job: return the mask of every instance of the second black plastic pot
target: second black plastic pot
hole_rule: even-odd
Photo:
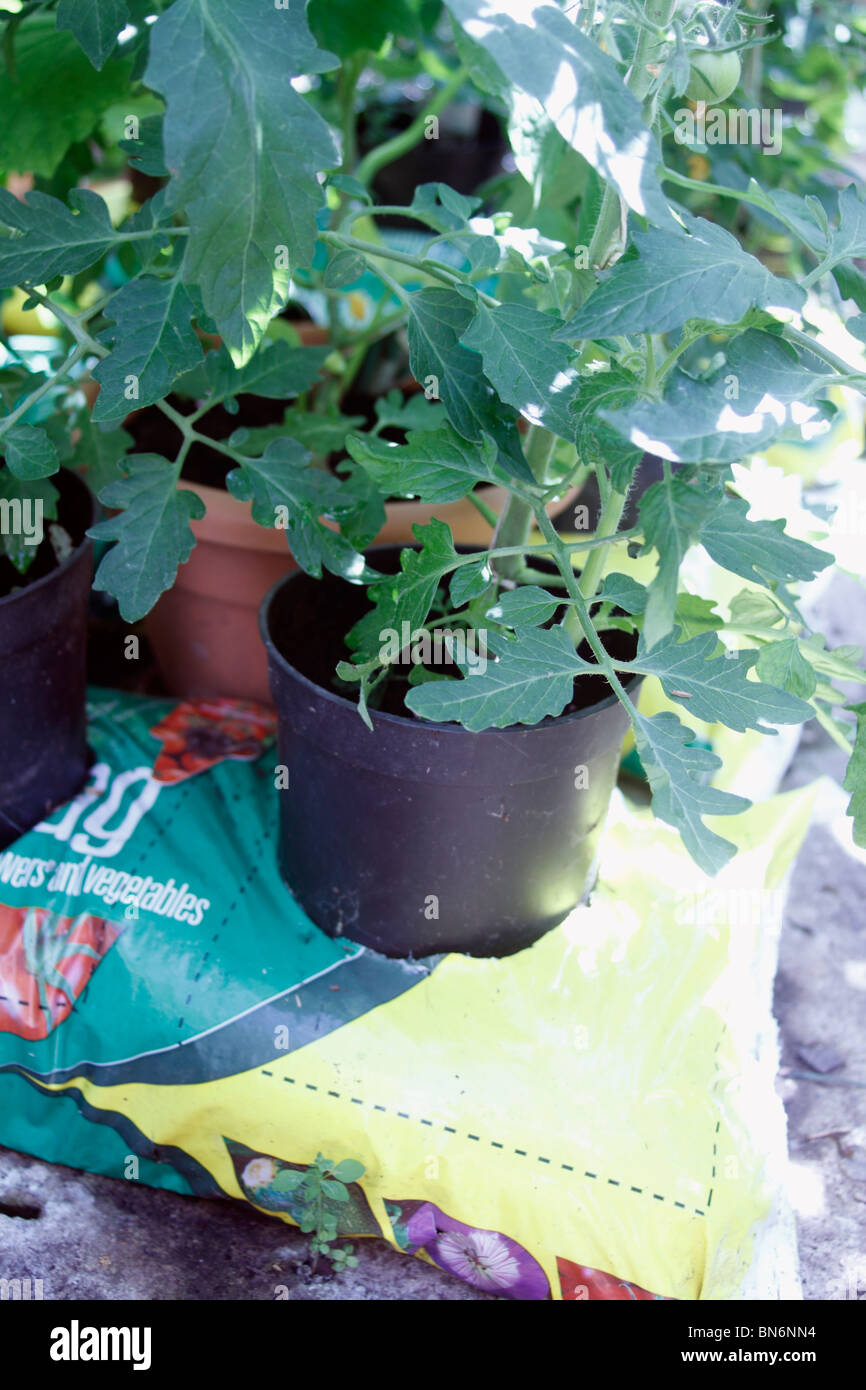
[[[282,876],[311,919],[331,936],[345,936],[390,956],[417,956],[447,951],[499,957],[526,947],[558,923],[587,895],[595,879],[598,841],[616,774],[628,717],[601,678],[590,677],[598,703],[538,724],[472,733],[455,724],[439,724],[373,711],[373,732],[363,724],[355,704],[323,686],[341,655],[341,637],[367,606],[363,590],[328,575],[318,581],[296,571],[278,583],[263,601],[259,623],[268,654],[270,683],[279,718],[279,760],[288,770],[288,787],[280,791],[279,859]],[[379,570],[397,567],[382,561],[397,548],[376,548],[370,560]]]
[[[93,518],[93,500],[83,481],[66,471],[53,480],[59,489],[58,520],[77,545],[65,562],[56,566],[48,540],[43,540],[31,573],[42,574],[0,599],[0,850],[8,845],[57,806],[77,794],[85,780],[89,761],[86,739],[86,626],[92,567],[92,542],[84,535]],[[8,559],[1,563],[12,572]]]

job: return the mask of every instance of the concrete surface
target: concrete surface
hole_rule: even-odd
[[[360,1266],[335,1278],[312,1277],[305,1260],[306,1238],[279,1222],[237,1205],[184,1197],[51,1165],[0,1148],[0,1275],[42,1280],[45,1299],[148,1299],[450,1300],[487,1298],[423,1262],[398,1255],[378,1241],[356,1242]],[[797,1215],[802,1280],[805,1299],[866,1299],[866,928],[862,906],[866,892],[866,854],[853,853],[840,841],[835,816],[847,798],[831,791],[796,863],[782,938],[774,1006],[782,1037],[782,1072],[778,1082],[788,1113],[791,1162],[791,1196]],[[866,590],[850,580],[837,577],[820,606],[829,619],[831,646],[866,636]],[[826,774],[841,782],[845,758],[820,730],[810,726],[783,786],[793,788]],[[839,1062],[819,1080],[788,1074],[809,1072]]]

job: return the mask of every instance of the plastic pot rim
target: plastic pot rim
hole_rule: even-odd
[[[599,711],[620,702],[612,690],[610,695],[582,709],[570,713],[547,717],[533,725],[519,723],[477,731],[469,731],[457,722],[438,722],[411,718],[373,710],[368,711],[375,727],[378,722],[388,726],[424,729],[446,735],[499,736],[508,731],[521,732],[579,721]],[[269,617],[271,605],[279,591],[293,580],[305,575],[305,571],[297,569],[279,579],[270,589],[263,599],[259,609],[259,629],[262,640],[270,658],[278,662],[283,671],[309,692],[337,707],[349,711],[360,717],[358,704],[312,681],[291,664],[278,647],[269,630]],[[420,549],[416,546],[399,546],[394,544],[367,548],[365,555],[371,558],[387,550]],[[625,690],[631,689],[641,678],[637,673],[623,683]]]

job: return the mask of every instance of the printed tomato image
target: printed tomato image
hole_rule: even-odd
[[[603,1300],[608,1301],[667,1301],[664,1296],[652,1293],[637,1285],[600,1270],[587,1266],[581,1266],[561,1257],[557,1257],[557,1267],[563,1301]]]
[[[62,917],[45,908],[17,908],[0,905],[0,1032],[8,1032],[29,1040],[41,1040],[68,1017],[77,998],[82,994],[94,971],[123,931],[123,927],[87,913],[74,918]]]
[[[252,701],[221,699],[197,699],[182,702],[149,731],[164,744],[154,764],[153,776],[156,781],[175,784],[206,770],[226,759],[256,760],[273,737],[276,725],[275,713]]]

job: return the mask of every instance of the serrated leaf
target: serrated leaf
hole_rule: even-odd
[[[662,400],[641,400],[622,409],[601,408],[601,417],[634,445],[674,462],[733,462],[768,445],[785,430],[799,435],[799,426],[818,414],[819,407],[808,402],[826,389],[832,378],[813,353],[799,350],[772,334],[750,329],[733,340],[726,348],[726,360],[710,380],[697,380],[678,368],[670,373]]]
[[[756,628],[774,627],[784,617],[778,605],[764,590],[744,589],[734,596],[729,606],[730,626],[746,631]]]
[[[680,592],[677,596],[674,618],[674,625],[680,629],[680,640],[686,640],[703,632],[714,632],[725,626],[723,618],[716,610],[714,601],[693,594]]]
[[[363,657],[378,654],[382,646],[379,633],[387,628],[402,638],[404,623],[412,633],[426,621],[438,588],[443,579],[454,567],[457,557],[450,528],[434,517],[427,525],[415,524],[412,529],[420,549],[404,548],[400,554],[401,570],[397,575],[389,575],[370,585],[368,594],[374,606],[354,627],[347,638],[347,645]]]
[[[640,614],[644,611],[647,600],[647,588],[627,575],[612,571],[605,578],[597,597],[599,602],[610,602],[630,614]]]
[[[805,701],[811,698],[817,688],[817,677],[814,669],[801,653],[798,641],[794,637],[770,643],[760,650],[756,665],[756,671],[761,680],[778,687]]]
[[[469,35],[515,87],[538,100],[564,139],[616,188],[635,212],[648,217],[651,222],[664,224],[670,221],[669,209],[655,172],[661,160],[658,144],[644,121],[641,103],[626,86],[615,63],[557,7],[551,4],[526,5],[525,0],[498,0],[494,7],[485,0],[447,0],[448,7]]]
[[[93,526],[88,533],[96,539],[116,542],[101,560],[94,582],[94,589],[109,591],[118,601],[122,615],[127,622],[136,622],[146,615],[163,592],[172,586],[179,565],[188,559],[195,542],[189,522],[205,515],[205,505],[195,493],[177,487],[175,472],[164,458],[152,453],[128,456],[126,465],[130,475],[106,487],[99,498],[107,507],[121,509],[120,513]]]
[[[252,502],[252,518],[263,526],[272,528],[284,519],[280,508],[286,508],[284,531],[293,556],[301,568],[319,578],[323,567],[342,577],[360,580],[367,571],[363,560],[347,538],[324,524],[320,517],[337,518],[355,505],[337,478],[324,470],[311,466],[308,454],[297,441],[287,438],[272,441],[260,458],[247,459],[226,477],[229,491],[240,500]]]
[[[640,383],[631,373],[614,363],[608,370],[598,371],[580,379],[577,393],[571,407],[574,414],[574,434],[579,456],[587,463],[603,462],[610,475],[611,485],[617,491],[626,493],[636,469],[641,460],[643,450],[631,444],[600,416],[600,410],[622,410],[634,405],[639,398]]]
[[[129,59],[114,59],[97,73],[72,33],[56,30],[53,13],[28,15],[17,28],[14,41],[14,76],[0,64],[0,166],[50,178],[72,144],[87,139],[107,108],[127,96],[132,65]]]
[[[474,317],[461,336],[462,343],[480,354],[485,375],[503,400],[517,409],[525,419],[568,439],[573,437],[574,425],[569,413],[569,403],[577,373],[570,365],[570,353],[567,347],[554,341],[554,330],[560,321],[527,305],[506,303],[491,307],[479,301]]]
[[[748,675],[759,657],[755,650],[715,655],[718,643],[713,632],[704,632],[685,641],[679,640],[679,631],[675,630],[649,651],[640,651],[628,668],[660,679],[667,696],[672,699],[684,698],[690,714],[709,723],[720,723],[738,732],[754,729],[764,733],[775,733],[769,725],[801,723],[813,716],[814,711],[809,704],[775,685],[749,680]]]
[[[702,817],[709,815],[732,815],[748,809],[750,804],[747,800],[704,784],[703,779],[721,767],[721,760],[709,750],[689,745],[695,735],[672,713],[667,711],[649,718],[636,711],[633,717],[636,748],[652,791],[654,815],[679,831],[688,851],[699,866],[709,874],[716,874],[736,852],[735,846],[704,825]]]
[[[500,594],[494,605],[488,609],[486,615],[494,621],[508,627],[517,628],[541,626],[553,617],[562,601],[539,586],[533,585],[522,585],[513,590],[507,590]]]
[[[866,257],[866,203],[860,197],[854,184],[850,184],[839,192],[837,205],[838,215],[836,223],[830,230],[828,244],[823,254],[835,263],[850,259]]]
[[[54,485],[46,479],[29,480],[25,481],[14,477],[8,468],[0,467],[0,501],[9,504],[9,517],[16,521],[15,512],[19,507],[22,524],[20,529],[10,523],[0,529],[0,555],[5,555],[20,574],[26,574],[36,556],[42,536],[37,518],[39,508],[44,519],[56,519],[58,494]],[[27,532],[35,536],[35,543],[28,544]]]
[[[481,596],[491,584],[492,572],[488,561],[483,558],[477,561],[462,565],[456,569],[451,579],[449,591],[452,604],[456,610],[472,600]]]
[[[701,527],[713,504],[703,491],[675,475],[666,477],[649,487],[640,502],[640,519],[647,547],[654,547],[658,556],[657,572],[649,587],[644,617],[643,636],[647,646],[652,647],[672,629],[676,605],[679,568],[688,549],[697,541]]]
[[[856,715],[857,723],[854,747],[848,763],[843,783],[844,788],[851,796],[846,812],[853,819],[852,833],[855,844],[862,848],[866,848],[866,703],[857,703],[847,707]]]
[[[423,393],[418,393],[406,398],[396,388],[374,402],[374,407],[378,429],[397,428],[405,430],[436,430],[446,423],[446,413],[443,405],[439,402],[427,399]]]
[[[139,125],[139,135],[137,139],[125,139],[118,142],[120,147],[128,156],[130,164],[143,173],[152,177],[167,178],[170,172],[165,163],[163,147],[163,115],[154,113],[141,119]]]
[[[0,439],[0,448],[4,451],[6,464],[13,475],[23,481],[45,478],[55,473],[59,467],[58,450],[43,428],[19,423],[8,429]]]
[[[100,70],[114,49],[120,32],[128,23],[129,13],[125,0],[60,0],[57,10],[56,25],[58,30],[70,29],[96,69]]]
[[[121,467],[126,461],[126,453],[135,445],[132,435],[122,428],[105,429],[96,427],[91,423],[90,411],[83,412],[76,423],[80,432],[72,456],[74,467],[86,473],[86,482],[96,497],[111,483],[118,481],[122,476]]]
[[[410,431],[404,446],[366,435],[349,436],[346,446],[353,459],[369,474],[385,497],[417,498],[424,503],[443,503],[459,500],[472,491],[476,483],[502,484],[506,479],[497,465],[498,450],[492,440],[486,438],[480,445],[470,444],[447,423],[436,431]]]
[[[751,307],[784,306],[798,310],[806,300],[805,291],[793,282],[773,275],[757,258],[744,251],[737,239],[719,225],[684,214],[687,236],[651,227],[646,233],[634,232],[634,240],[639,252],[638,260],[621,260],[558,335],[564,338],[601,338],[643,332],[664,333],[695,319],[727,324],[738,322]]]
[[[340,163],[335,138],[321,116],[291,86],[292,76],[329,71],[337,60],[317,47],[306,24],[304,0],[292,0],[288,9],[260,4],[260,0],[177,0],[152,26],[145,82],[167,100],[163,135],[166,163],[173,173],[167,192],[169,206],[186,211],[190,229],[182,269],[184,282],[199,287],[206,312],[213,318],[236,367],[246,363],[261,340],[268,322],[285,303],[293,270],[311,263],[316,233],[316,215],[323,203],[323,190],[316,175]]]
[[[70,209],[57,199],[37,191],[29,193],[24,200],[19,200],[5,189],[0,189],[0,224],[22,234],[0,240],[0,288],[10,288],[16,285],[41,285],[58,275],[74,275],[90,266],[121,241],[111,223],[107,206],[102,198],[90,190],[74,188],[69,195]]]
[[[408,331],[411,371],[422,386],[433,376],[451,424],[464,439],[478,445],[486,434],[495,440],[501,452],[503,465],[514,476],[527,483],[535,482],[523,454],[515,425],[503,417],[503,411],[484,375],[481,357],[462,345],[460,339],[473,315],[473,304],[454,290],[443,287],[419,290],[411,295]]]
[[[808,581],[832,563],[832,557],[825,552],[805,542],[786,534],[784,520],[747,520],[749,506],[745,500],[726,494],[712,511],[701,527],[700,540],[714,561],[724,568],[748,580],[768,587],[774,582]]]
[[[415,688],[405,696],[405,704],[419,717],[440,722],[456,722],[472,732],[518,724],[535,724],[546,717],[559,715],[572,698],[575,675],[597,670],[577,656],[573,644],[561,627],[550,630],[539,628],[519,629],[511,640],[495,634],[488,635],[486,646],[490,657],[484,670],[480,668],[458,680],[443,681]]]
[[[322,366],[331,350],[328,345],[295,347],[284,340],[265,342],[243,367],[236,369],[224,348],[208,353],[205,363],[212,394],[218,398],[248,394],[274,399],[288,399],[296,397],[316,384]]]
[[[168,394],[178,376],[202,360],[202,345],[192,326],[193,305],[180,280],[143,276],[130,281],[117,292],[106,307],[106,317],[114,326],[102,334],[102,342],[112,345],[112,352],[93,369],[93,376],[101,388],[93,409],[94,421],[121,420],[129,411],[131,403],[140,408],[153,404]],[[129,397],[130,378],[134,378],[136,395]]]

